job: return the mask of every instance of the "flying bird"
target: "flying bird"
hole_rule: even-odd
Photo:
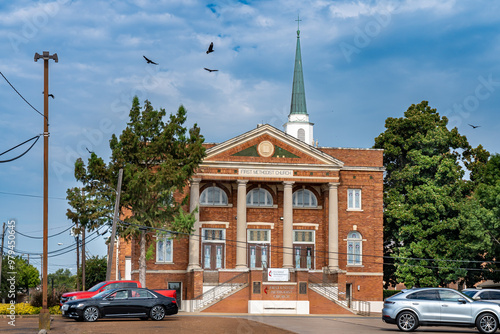
[[[144,58],[147,62],[147,64],[152,64],[157,65],[159,64],[149,59],[145,56],[143,56]]]
[[[48,96],[53,98],[54,100],[54,95],[52,94],[48,94]],[[44,92],[41,93],[44,94]]]
[[[474,129],[480,127],[480,126],[469,124],[468,125],[470,126]]]
[[[206,50],[206,54],[208,54],[212,52],[214,52],[213,47],[213,43],[212,41],[207,51]]]
[[[210,72],[219,71],[215,69],[204,68],[206,71]]]

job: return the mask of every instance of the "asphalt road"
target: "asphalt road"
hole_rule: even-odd
[[[174,316],[168,316],[162,321],[158,322],[150,320],[144,321],[137,319],[100,319],[94,323],[78,322],[58,316],[53,316],[50,333],[58,334],[63,333],[75,334],[94,333],[104,334],[109,333],[125,334],[130,333],[186,333],[190,334],[207,333],[228,333],[247,334],[251,333],[278,334],[300,333],[307,334],[319,334],[323,333],[334,334],[348,334],[382,333],[380,334],[401,333],[395,325],[384,324],[379,315],[367,317],[339,315],[279,316],[240,315],[222,314],[206,314],[182,313]],[[25,316],[16,318],[15,326],[8,325],[9,319],[4,317],[0,319],[0,333],[12,333],[33,334],[38,333],[38,317]],[[469,328],[439,327],[420,327],[414,333],[438,334],[465,333],[478,333],[477,329]]]

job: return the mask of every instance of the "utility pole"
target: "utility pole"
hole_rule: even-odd
[[[82,231],[82,291],[85,291],[85,271],[86,262],[85,243],[85,226]]]
[[[3,223],[2,234],[2,239],[0,253],[0,281],[1,283],[2,270],[3,252],[4,243],[5,229],[5,222]]]
[[[123,173],[123,169],[119,169],[119,173],[117,189],[115,205],[114,211],[114,215],[112,227],[112,232],[110,242],[108,248],[108,256],[107,265],[106,280],[109,281],[110,279],[112,263],[114,247],[114,243],[116,234],[116,224],[119,217],[119,208],[120,202],[121,188]]]
[[[79,259],[80,253],[80,243],[79,234],[80,233],[76,234],[76,238],[77,248],[76,252],[77,258],[77,277],[76,281],[77,287],[77,291],[80,291],[80,285],[78,277],[78,272],[80,268],[80,263]]]
[[[44,165],[43,172],[44,178],[43,201],[43,260],[42,295],[42,310],[40,311],[39,322],[39,330],[43,329],[50,330],[50,314],[47,305],[47,271],[48,267],[47,265],[48,243],[48,168],[48,142],[49,132],[48,128],[49,124],[48,119],[49,110],[48,105],[48,96],[49,92],[48,77],[49,60],[52,59],[57,63],[58,59],[57,53],[50,55],[48,51],[43,51],[43,56],[35,52],[34,61],[37,62],[39,58],[44,60],[44,130],[43,134],[44,138]]]

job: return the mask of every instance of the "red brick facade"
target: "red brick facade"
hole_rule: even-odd
[[[198,197],[209,187],[218,187],[227,197],[227,205],[206,205],[195,203],[199,210],[198,224],[193,235],[191,246],[188,238],[173,240],[173,262],[157,263],[155,258],[147,261],[147,288],[168,288],[169,283],[182,282],[182,300],[190,301],[203,293],[203,287],[224,282],[247,271],[247,287],[204,310],[208,312],[248,312],[248,300],[266,300],[264,292],[256,293],[252,289],[252,282],[260,282],[261,291],[266,284],[266,270],[261,268],[252,269],[247,240],[242,241],[238,234],[238,201],[239,188],[243,179],[246,194],[257,188],[265,189],[272,198],[272,206],[248,206],[241,212],[246,213],[245,230],[264,230],[271,234],[268,246],[268,268],[278,268],[287,267],[285,253],[294,251],[299,243],[285,236],[286,225],[294,231],[312,231],[314,236],[313,249],[311,268],[295,269],[296,261],[290,269],[290,285],[294,282],[299,290],[300,282],[310,284],[318,280],[329,280],[338,286],[339,294],[360,300],[382,301],[383,257],[383,151],[370,149],[318,148],[308,145],[268,125],[264,125],[221,144],[207,144],[207,156],[193,179],[199,183]],[[222,269],[204,270],[204,243],[199,237],[205,229],[221,229],[226,237],[217,244],[223,246]],[[343,313],[347,311],[308,288],[304,293],[285,296],[296,300],[309,301],[310,313]],[[120,278],[125,279],[125,262],[128,256],[131,260],[131,279],[138,279],[138,262],[139,248],[137,239],[127,243],[120,239],[118,253]],[[307,207],[292,207],[292,218],[287,218],[285,206],[285,183],[292,183],[291,194],[304,189],[311,191],[317,201],[317,206]],[[354,230],[361,235],[361,262],[354,265],[348,265],[348,234]],[[348,209],[348,189],[359,191],[361,208]],[[242,247],[246,255],[246,269],[237,268],[239,255],[242,259]],[[332,228],[338,229],[337,247],[330,238]],[[276,152],[270,156],[260,148],[263,143]],[[111,277],[115,279],[115,252]],[[190,247],[197,250],[198,256],[190,254]],[[256,153],[244,153],[255,147]],[[151,242],[155,243],[155,236],[151,235]],[[293,244],[293,250],[285,246]],[[194,269],[189,267],[196,261]]]

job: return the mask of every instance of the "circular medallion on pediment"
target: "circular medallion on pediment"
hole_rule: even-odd
[[[267,141],[264,141],[259,144],[257,149],[260,156],[265,157],[271,157],[274,153],[274,146],[271,142]]]

